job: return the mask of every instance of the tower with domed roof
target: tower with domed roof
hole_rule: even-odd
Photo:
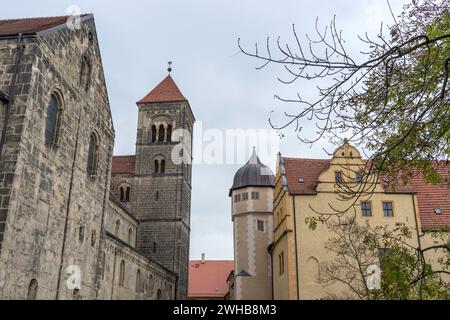
[[[232,202],[232,215],[234,238],[234,252],[235,296],[236,300],[254,300],[259,299],[263,300],[272,299],[272,281],[271,258],[267,248],[273,242],[273,210],[274,176],[272,171],[261,162],[254,150],[252,155],[248,162],[236,172],[229,194]]]

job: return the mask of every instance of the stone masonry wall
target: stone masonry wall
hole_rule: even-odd
[[[115,300],[128,299],[137,300],[163,300],[174,299],[175,293],[176,275],[151,261],[146,258],[134,249],[119,240],[112,235],[108,234],[103,250],[104,270],[102,277],[99,298],[106,300],[112,299]],[[122,285],[120,282],[120,267],[123,260],[124,264],[124,280]],[[140,274],[138,277],[138,269]]]
[[[0,299],[26,299],[30,281],[35,278],[38,283],[37,299],[57,299],[94,298],[101,228],[108,187],[111,156],[114,133],[93,18],[83,22],[80,30],[61,29],[39,37],[25,40],[26,45],[22,59],[8,131],[0,168],[0,186],[4,196],[9,197],[5,229],[0,258]],[[46,111],[50,96],[57,91],[63,101],[57,145],[51,148],[46,145],[44,138]],[[93,179],[87,175],[87,155],[90,136],[94,131],[99,140],[97,176]],[[85,90],[80,85],[80,70],[83,56],[88,58],[92,67],[89,89]],[[68,266],[78,267],[81,272],[81,285],[78,291],[66,286],[66,280],[70,275],[65,271]],[[2,57],[1,90],[6,91],[10,77],[10,59]],[[1,41],[0,47],[11,46],[11,42]]]

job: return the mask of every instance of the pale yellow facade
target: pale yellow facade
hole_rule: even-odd
[[[318,223],[316,230],[311,230],[305,220],[311,217],[318,217],[318,212],[325,213],[336,212],[329,207],[341,210],[350,206],[352,202],[339,200],[336,190],[336,172],[342,172],[342,177],[352,177],[364,164],[359,152],[348,144],[336,150],[328,168],[319,175],[315,194],[293,194],[289,192],[282,159],[278,163],[275,179],[274,212],[274,243],[271,249],[274,267],[274,299],[319,299],[331,296],[343,296],[349,293],[347,288],[341,285],[335,285],[326,286],[320,282],[320,265],[336,258],[325,248],[325,243],[330,239],[331,234],[326,225]],[[403,225],[412,230],[411,245],[417,246],[419,242],[419,229],[420,223],[418,213],[417,202],[413,193],[386,193],[382,185],[378,183],[370,197],[358,199],[352,210],[347,211],[347,215],[356,215],[356,221],[362,224],[367,222],[372,226],[384,226],[390,229]],[[369,201],[371,205],[372,217],[362,217],[360,201]],[[382,202],[392,202],[393,210],[393,217],[384,216]],[[279,271],[284,263],[284,272]],[[280,261],[282,252],[284,261]]]

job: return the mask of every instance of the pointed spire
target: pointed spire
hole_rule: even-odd
[[[137,104],[149,103],[158,102],[175,102],[188,101],[183,95],[174,81],[170,74],[162,81],[151,91],[147,94],[144,98],[137,102]]]
[[[256,148],[257,147],[253,146],[253,151],[251,156],[248,162],[248,163],[253,164],[257,164],[259,161],[259,159],[256,153]]]

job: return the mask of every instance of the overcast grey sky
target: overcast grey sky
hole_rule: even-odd
[[[385,0],[281,0],[275,1],[251,0],[180,0],[122,1],[100,0],[38,0],[1,0],[0,19],[42,16],[66,15],[68,6],[77,5],[83,12],[94,13],[96,23],[116,133],[115,155],[134,154],[137,118],[137,108],[135,103],[147,93],[167,75],[167,61],[173,61],[173,78],[189,101],[197,120],[202,122],[203,129],[216,128],[220,130],[238,128],[269,129],[267,119],[271,110],[294,110],[296,106],[288,106],[274,102],[274,94],[280,94],[286,97],[295,97],[297,91],[311,97],[314,93],[312,86],[302,82],[282,86],[275,78],[283,73],[280,68],[272,67],[256,72],[257,62],[238,53],[237,38],[241,38],[244,45],[252,46],[255,41],[264,41],[268,35],[275,37],[279,35],[288,40],[292,39],[291,29],[294,22],[299,34],[312,33],[316,16],[323,26],[336,14],[338,27],[343,29],[347,45],[356,53],[360,44],[355,35],[365,33],[376,34],[382,20],[392,25],[392,20]],[[233,241],[228,190],[232,183],[234,173],[241,165],[194,165],[193,170],[191,258],[197,260],[204,251],[208,259],[233,259]],[[281,151],[285,156],[298,157],[327,157],[322,148],[327,146],[326,141],[311,148],[300,143],[290,131],[286,131],[287,137],[281,141]],[[402,5],[407,0],[390,0],[396,15],[400,13]],[[307,128],[312,128],[313,123],[301,123]],[[267,163],[273,168],[275,163]]]

